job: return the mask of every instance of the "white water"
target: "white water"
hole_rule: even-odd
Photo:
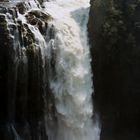
[[[100,131],[97,122],[93,122],[92,118],[94,114],[93,115],[92,92],[93,94],[92,76],[90,62],[90,57],[88,40],[87,35],[87,26],[89,11],[89,0],[55,0],[57,1],[45,2],[44,4],[46,12],[53,16],[54,20],[49,24],[50,29],[54,25],[54,38],[50,40],[47,44],[48,44],[48,53],[50,49],[55,56],[51,56],[49,53],[49,58],[55,59],[55,65],[50,71],[50,82],[50,86],[53,92],[55,98],[55,102],[57,122],[55,123],[49,120],[48,127],[48,139],[51,140],[98,140]],[[55,68],[55,73],[52,73],[51,71],[54,71]]]
[[[46,43],[44,38],[36,27],[33,26],[26,23],[27,22],[24,16],[19,14],[18,17],[22,22],[27,24],[29,28],[34,35],[36,42],[35,49],[41,48],[43,62],[45,63],[46,54],[48,59],[46,60],[55,61],[54,66],[48,67],[50,74],[49,72],[50,87],[54,95],[55,100],[56,114],[57,121],[55,122],[51,118],[47,118],[46,124],[47,128],[48,140],[99,140],[99,136],[100,130],[98,125],[98,121],[93,121],[94,113],[92,101],[92,93],[94,92],[92,82],[92,75],[90,63],[90,57],[88,40],[87,35],[87,26],[89,11],[89,0],[55,0],[57,1],[44,2],[44,9],[42,9],[51,15],[54,19],[49,23],[47,33],[53,27],[53,32],[54,36],[48,38],[46,35]],[[26,4],[28,10],[38,8],[33,0]]]

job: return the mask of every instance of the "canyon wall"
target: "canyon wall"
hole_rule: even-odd
[[[45,41],[40,37],[42,31],[42,35],[44,34],[44,30],[47,23],[46,23],[48,16],[43,14],[43,18],[41,21],[42,14],[39,10],[26,13],[26,17],[28,22],[24,23],[24,17],[21,17],[31,5],[27,3],[18,3],[17,7],[6,4],[1,4],[0,7],[0,139],[3,140],[40,140],[47,140],[46,126],[45,117],[48,110],[47,103],[54,102],[49,100],[51,100],[50,91],[48,87],[47,72],[47,66],[43,64],[42,54],[41,49],[42,45]],[[37,33],[38,37],[34,35]],[[21,18],[18,18],[20,14]]]
[[[102,127],[101,140],[130,140],[139,138],[140,126],[140,88],[140,38],[139,40],[140,32],[140,0],[91,0],[91,6],[89,24],[88,23],[90,41],[91,45],[91,52],[93,60],[92,65],[94,76],[95,98],[98,113],[99,111]]]

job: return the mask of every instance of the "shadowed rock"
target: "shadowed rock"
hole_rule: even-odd
[[[35,38],[34,32],[29,27],[35,28],[34,26],[40,28],[40,32],[36,27],[37,32],[44,35],[43,33],[47,30],[47,22],[49,19],[48,15],[39,11],[29,11],[28,16],[33,15],[36,19],[36,24],[31,25],[31,20],[27,19],[30,22],[24,23],[18,19],[17,9],[15,6],[13,7],[0,6],[0,113],[0,139],[3,140],[47,140],[46,122],[45,119],[46,112],[44,110],[48,109],[47,104],[48,104],[47,100],[51,100],[53,103],[52,99],[48,84],[47,69],[47,63],[45,60],[45,67],[43,60],[41,50],[41,46]],[[26,10],[25,8],[21,13],[23,14]]]
[[[89,33],[90,39],[92,46],[91,50],[93,59],[92,68],[93,66],[94,76],[95,98],[97,108],[101,115],[102,129],[101,140],[111,139],[109,140],[126,140],[139,139],[140,125],[139,126],[140,118],[140,102],[139,104],[140,96],[140,42],[139,38],[140,34],[139,26],[140,20],[140,0],[107,0],[91,0],[91,7],[89,23]]]

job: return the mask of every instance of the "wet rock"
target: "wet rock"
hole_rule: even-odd
[[[48,21],[52,19],[50,15],[41,11],[42,10],[32,10],[26,14],[26,18],[29,24],[30,23],[32,25],[36,26],[40,31],[42,34],[46,32],[46,28],[47,28]]]
[[[40,46],[36,45],[39,43],[35,39],[35,37],[29,26],[33,26],[24,23],[17,19],[17,8],[9,8],[1,5],[0,10],[0,113],[0,139],[3,140],[40,140],[47,140],[46,124],[45,115],[46,101],[46,97],[49,91],[46,85],[48,85],[47,76],[45,78],[44,66]],[[47,72],[47,66],[46,69]]]
[[[18,3],[17,6],[18,9],[20,14],[25,14],[26,10],[27,10],[26,5],[24,2],[20,2],[22,3]]]

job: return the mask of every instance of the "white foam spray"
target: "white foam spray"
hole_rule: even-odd
[[[100,130],[97,122],[93,122],[92,118],[94,115],[92,100],[93,87],[92,82],[92,75],[90,61],[91,61],[90,57],[88,40],[87,33],[87,26],[89,11],[89,0],[55,0],[57,1],[46,2],[44,3],[45,9],[49,14],[53,16],[54,20],[50,23],[49,22],[49,27],[54,27],[54,36],[48,43],[48,50],[53,50],[55,57],[50,54],[49,57],[55,59],[55,64],[52,69],[55,69],[55,73],[50,72],[50,86],[55,98],[56,115],[57,121],[56,123],[48,122],[48,139],[51,140],[99,140],[99,136]]]

